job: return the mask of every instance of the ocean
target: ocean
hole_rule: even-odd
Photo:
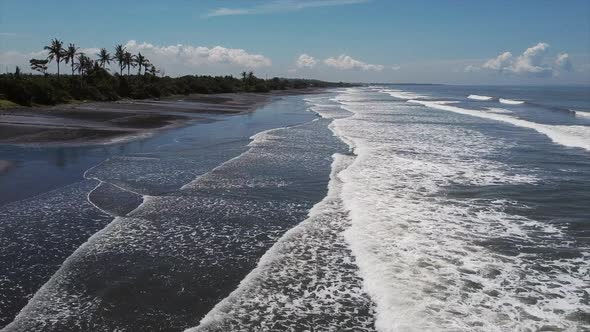
[[[75,155],[79,181],[70,175],[43,194],[29,188],[0,207],[0,314],[3,331],[493,331],[590,331],[590,89],[586,87],[511,87],[427,85],[370,85],[329,91],[323,94],[285,97],[254,112],[201,123],[105,151],[64,149],[62,155]],[[0,147],[4,159],[23,158],[23,163],[35,165],[54,150]]]

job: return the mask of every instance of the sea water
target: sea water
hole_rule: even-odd
[[[167,156],[146,152],[115,155],[86,170],[84,184],[64,187],[53,194],[3,206],[22,218],[11,226],[28,250],[7,252],[23,259],[23,277],[38,275],[36,261],[47,259],[43,248],[58,248],[60,234],[76,234],[80,246],[65,258],[59,253],[45,269],[45,280],[5,331],[117,330],[212,331],[525,331],[548,330],[582,331],[590,327],[590,256],[590,128],[588,87],[483,87],[420,85],[376,85],[336,90],[321,95],[288,97],[267,109],[291,121],[282,125],[253,126],[249,140],[239,139],[232,149],[196,149],[180,137],[166,146]],[[44,243],[41,229],[57,234]],[[45,219],[57,211],[70,217]]]

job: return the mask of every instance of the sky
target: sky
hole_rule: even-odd
[[[175,76],[190,74],[236,75],[245,70],[253,70],[258,77],[290,77],[313,78],[332,81],[365,82],[472,84],[590,84],[590,0],[496,0],[492,1],[442,0],[395,1],[391,0],[210,0],[171,0],[165,1],[135,0],[69,1],[0,0],[0,72],[13,71],[16,64],[28,71],[28,59],[46,57],[42,48],[55,38],[74,44],[92,58],[102,46],[114,53],[114,45],[121,44],[134,53],[141,52],[166,75]],[[55,73],[54,62],[49,69]]]

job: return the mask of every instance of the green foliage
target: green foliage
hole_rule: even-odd
[[[0,99],[0,110],[5,109],[10,109],[19,107],[19,105],[11,101],[3,99]]]
[[[246,81],[229,76],[203,76],[189,75],[175,78],[147,75],[113,76],[98,64],[98,63],[83,65],[79,72],[84,76],[60,76],[50,75],[46,77],[38,75],[21,75],[17,77],[11,74],[0,75],[0,93],[7,99],[19,104],[28,106],[35,104],[53,105],[66,102],[71,99],[84,100],[109,101],[117,100],[121,98],[132,98],[136,99],[157,98],[174,95],[197,93],[206,94],[240,92],[251,92],[262,93],[274,90],[299,89],[313,87],[349,86],[347,84],[326,82],[310,80],[274,78],[270,80],[259,79],[254,76],[246,76]],[[86,60],[80,61],[85,64]]]
[[[253,74],[246,73],[245,80],[236,78],[232,76],[208,76],[188,75],[176,78],[166,77],[159,77],[147,74],[137,75],[112,75],[97,62],[96,63],[81,53],[78,57],[77,67],[81,75],[44,75],[21,74],[17,77],[13,74],[0,74],[0,94],[6,99],[21,105],[30,106],[35,104],[50,105],[67,102],[73,99],[78,100],[112,101],[124,98],[144,99],[195,93],[207,94],[241,92],[250,92],[263,93],[274,90],[299,89],[313,87],[334,87],[351,85],[340,83],[333,83],[311,80],[275,78],[268,80],[258,78]]]
[[[32,70],[38,71],[41,73],[46,74],[48,67],[47,65],[49,61],[48,59],[32,59],[28,62],[30,62],[30,66]]]
[[[240,92],[249,92],[264,93],[273,90],[299,89],[313,87],[351,86],[343,83],[332,83],[313,80],[274,78],[270,80],[264,80],[256,77],[253,72],[242,72],[240,79],[229,76],[206,76],[188,75],[176,78],[156,76],[161,72],[140,53],[136,55],[130,53],[120,44],[115,46],[115,53],[112,57],[105,48],[101,48],[97,61],[82,53],[78,52],[79,48],[70,43],[64,50],[64,42],[55,38],[44,49],[48,51],[48,59],[30,59],[30,68],[44,75],[23,75],[17,66],[15,74],[0,74],[0,98],[4,98],[21,105],[30,106],[34,104],[52,105],[67,102],[73,99],[80,100],[110,101],[125,98],[143,99],[148,98],[157,98],[174,95],[197,93],[206,94]],[[72,76],[60,76],[60,62],[65,62],[71,66]],[[119,67],[119,73],[112,76],[105,66],[115,59]],[[57,67],[57,75],[47,75],[48,63],[55,60]],[[138,66],[137,75],[131,75],[130,68]],[[126,67],[127,75],[123,77],[123,71]]]
[[[60,64],[64,59],[66,56],[66,52],[63,47],[63,41],[59,40],[56,38],[52,40],[51,41],[50,45],[45,46],[44,49],[48,51],[48,60],[51,61],[55,60],[55,61],[57,65],[57,75],[59,78],[60,72]]]

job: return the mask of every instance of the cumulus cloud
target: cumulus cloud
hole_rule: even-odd
[[[573,67],[571,62],[569,58],[569,54],[565,53],[559,53],[555,61],[555,64],[557,67],[567,71],[572,71]]]
[[[395,71],[402,69],[401,68],[401,66],[392,66],[391,69]]]
[[[348,55],[342,54],[336,58],[332,57],[325,59],[324,62],[327,65],[338,69],[345,70],[363,70],[382,71],[385,67],[382,65],[370,64],[354,59]]]
[[[206,14],[205,17],[233,16],[238,15],[272,14],[270,13],[297,11],[310,8],[327,7],[365,3],[371,0],[275,0],[269,2],[249,7],[239,8],[228,8],[224,7],[215,9]]]
[[[466,67],[464,71],[471,72],[475,72],[483,69],[505,73],[519,75],[536,76],[543,77],[556,75],[559,69],[567,70],[571,70],[572,66],[567,53],[560,53],[552,64],[547,58],[547,51],[550,46],[546,43],[541,42],[528,48],[518,57],[514,57],[511,52],[504,52],[494,58],[488,60],[480,68],[472,65]]]
[[[316,59],[313,57],[307,54],[301,54],[298,58],[296,64],[297,68],[313,68],[317,63]]]
[[[510,67],[510,66],[512,62],[512,53],[508,52],[504,52],[495,58],[489,60],[483,64],[482,68],[487,69],[493,70],[502,71]]]
[[[548,43],[539,43],[534,46],[527,49],[523,54],[519,56],[513,64],[511,70],[516,73],[521,74],[529,74],[539,76],[549,76],[553,74],[553,68],[547,65],[544,65],[543,62],[546,52],[549,47]]]
[[[126,49],[132,52],[141,52],[154,62],[154,60],[164,65],[170,63],[178,63],[190,66],[197,67],[202,65],[221,64],[233,65],[248,68],[254,68],[267,67],[272,64],[271,59],[259,54],[251,54],[242,49],[234,49],[217,46],[210,48],[202,46],[195,46],[179,44],[164,46],[157,46],[147,42],[138,43],[134,40],[130,40],[124,45]]]
[[[185,45],[181,44],[160,46],[145,42],[140,43],[134,40],[129,40],[124,46],[128,51],[136,54],[140,52],[150,60],[155,66],[172,74],[190,74],[195,68],[212,74],[226,72],[234,70],[253,70],[273,65],[271,59],[261,54],[253,54],[241,49],[226,48],[221,46],[209,47]],[[5,68],[11,68],[17,65],[26,70],[29,66],[29,59],[34,58],[43,59],[47,57],[47,52],[43,50],[35,52],[26,52],[10,51],[0,52],[0,64]],[[96,59],[101,49],[94,47],[80,48],[79,52],[84,53],[91,58]],[[54,69],[55,65],[51,63],[50,70]],[[113,54],[114,50],[108,50]]]

